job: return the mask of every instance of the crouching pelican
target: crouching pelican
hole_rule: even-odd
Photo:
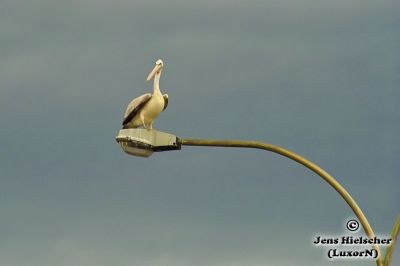
[[[129,103],[125,112],[124,118],[122,124],[124,129],[129,128],[135,128],[142,127],[148,129],[152,129],[154,121],[163,110],[165,110],[168,104],[168,95],[166,94],[162,95],[159,86],[159,82],[161,74],[163,67],[163,62],[160,58],[159,60],[157,60],[154,68],[147,77],[147,81],[148,81],[154,78],[153,94],[147,93],[134,99]]]

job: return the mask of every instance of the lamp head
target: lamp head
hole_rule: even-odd
[[[122,149],[127,153],[134,156],[144,157],[148,157],[154,152],[164,151],[169,150],[181,150],[181,144],[179,138],[171,134],[166,133],[155,130],[151,130],[140,128],[135,128],[133,129],[121,129],[116,137],[116,141],[120,144]]]

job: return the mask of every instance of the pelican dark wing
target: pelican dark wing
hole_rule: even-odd
[[[124,126],[129,123],[151,98],[152,96],[152,94],[148,93],[146,93],[132,100],[128,105],[125,113],[124,116],[122,124]]]
[[[163,111],[167,108],[169,100],[168,95],[169,94],[164,94],[163,96],[164,100],[164,104]]]

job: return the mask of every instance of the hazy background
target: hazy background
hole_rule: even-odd
[[[122,115],[129,100],[152,89],[152,83],[144,83],[157,58],[163,58],[165,65],[160,88],[170,96],[169,106],[155,123],[155,128],[183,137],[252,139],[265,141],[291,149],[315,162],[336,177],[355,198],[378,234],[389,234],[399,210],[400,111],[397,105],[400,98],[400,1],[313,1],[169,1],[87,0],[63,1],[39,0],[30,1],[0,0],[0,266],[114,266],[140,265],[151,266],[374,265],[373,262],[329,262],[325,257],[325,249],[311,246],[312,237],[318,234],[340,235],[346,233],[343,223],[354,215],[337,193],[315,174],[287,159],[271,153],[253,150],[184,147],[182,151],[155,154],[147,160],[124,155],[114,138],[121,125]],[[399,265],[400,258],[397,246],[393,265]]]

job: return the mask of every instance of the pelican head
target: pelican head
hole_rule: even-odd
[[[147,78],[147,82],[148,81],[154,78],[156,74],[160,75],[161,72],[163,67],[163,61],[160,59],[158,59],[155,64],[155,66],[148,76]]]

